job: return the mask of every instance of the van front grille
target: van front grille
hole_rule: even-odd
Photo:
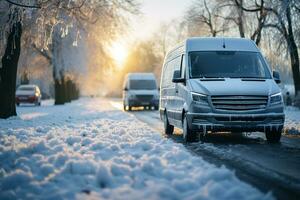
[[[147,102],[152,100],[153,99],[153,95],[136,95],[136,98],[140,101],[146,101]]]
[[[213,96],[211,97],[212,103],[215,109],[222,110],[239,111],[254,110],[261,109],[265,109],[267,105],[268,101],[268,96],[264,96],[244,95],[237,96],[235,95],[225,95],[223,96]]]

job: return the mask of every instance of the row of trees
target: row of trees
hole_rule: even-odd
[[[259,46],[266,49],[271,47],[271,51],[275,54],[284,59],[286,54],[288,55],[294,82],[295,94],[300,93],[299,51],[300,43],[300,0],[214,0],[195,0],[194,4],[187,12],[184,22],[187,27],[187,34],[191,36],[199,35],[200,34],[210,36],[227,35],[231,36],[233,35],[250,38]],[[266,45],[267,41],[271,44]],[[277,48],[277,52],[273,50]]]
[[[0,118],[5,118],[16,115],[15,102],[15,93],[17,72],[21,48],[32,48],[47,60],[49,65],[52,69],[53,79],[55,86],[55,104],[61,104],[77,97],[79,92],[76,83],[81,73],[87,69],[86,61],[92,58],[92,55],[86,55],[87,49],[85,45],[87,40],[93,40],[95,36],[103,38],[100,42],[102,47],[106,43],[114,39],[117,33],[122,30],[126,21],[126,15],[138,12],[138,7],[134,0],[76,0],[72,1],[66,0],[5,0],[0,2],[0,41],[3,45],[0,46],[1,65],[0,66],[0,94],[4,94],[0,101]],[[94,31],[99,31],[96,33],[90,33],[89,30]]]
[[[281,71],[284,79],[289,83],[288,79],[293,78],[295,93],[300,94],[299,52],[300,38],[300,1],[294,0],[194,0],[190,8],[187,9],[183,19],[175,19],[167,23],[161,24],[160,28],[152,36],[144,41],[137,41],[129,54],[127,61],[122,69],[117,76],[119,80],[123,80],[124,75],[129,72],[154,72],[159,80],[164,57],[169,49],[187,37],[200,36],[216,37],[221,36],[239,37],[252,39],[263,51],[269,61],[271,66]],[[112,91],[119,91],[114,93],[120,94],[120,90],[122,82],[120,81],[117,86],[113,85]]]

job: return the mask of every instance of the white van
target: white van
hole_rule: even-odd
[[[123,86],[123,104],[124,110],[131,110],[133,106],[134,107],[139,107],[141,106],[145,108],[152,108],[152,107],[156,110],[158,110],[159,102],[159,94],[156,79],[153,73],[130,73],[126,75]]]
[[[279,73],[275,71],[272,73],[267,63],[255,43],[249,39],[233,38],[190,38],[176,47],[168,53],[165,59],[161,77],[160,114],[161,118],[164,122],[165,134],[172,134],[175,126],[183,129],[183,137],[186,142],[193,142],[204,136],[208,132],[231,131],[249,132],[255,131],[264,132],[268,141],[275,143],[280,141],[281,134],[284,124],[285,117],[282,96],[280,89],[277,84],[280,83]]]

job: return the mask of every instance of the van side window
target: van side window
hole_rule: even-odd
[[[175,70],[173,71],[177,70],[181,70],[181,56],[176,57],[175,59],[171,61],[174,67],[173,69]]]
[[[162,87],[169,87],[175,84],[172,82],[173,74],[175,70],[180,70],[181,68],[181,56],[179,56],[173,59],[174,60],[169,61],[166,63],[164,68],[163,73]]]
[[[183,54],[181,58],[182,58],[181,63],[181,69],[180,67],[181,74],[181,78],[185,78],[186,65],[185,58],[185,54]]]
[[[171,85],[172,81],[172,70],[173,72],[171,62],[167,62],[169,63],[166,63],[164,68],[163,75],[162,85],[163,89],[165,87],[169,87]]]

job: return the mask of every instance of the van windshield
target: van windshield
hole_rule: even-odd
[[[16,90],[29,91],[33,91],[36,89],[33,87],[20,87]]]
[[[227,51],[209,51],[205,52],[192,52],[189,54],[190,64],[190,77],[193,78],[259,78],[266,79],[271,78],[271,76],[267,66],[259,53],[255,52],[228,51]]]
[[[157,89],[156,83],[155,80],[130,80],[130,89],[135,90],[153,90]]]

